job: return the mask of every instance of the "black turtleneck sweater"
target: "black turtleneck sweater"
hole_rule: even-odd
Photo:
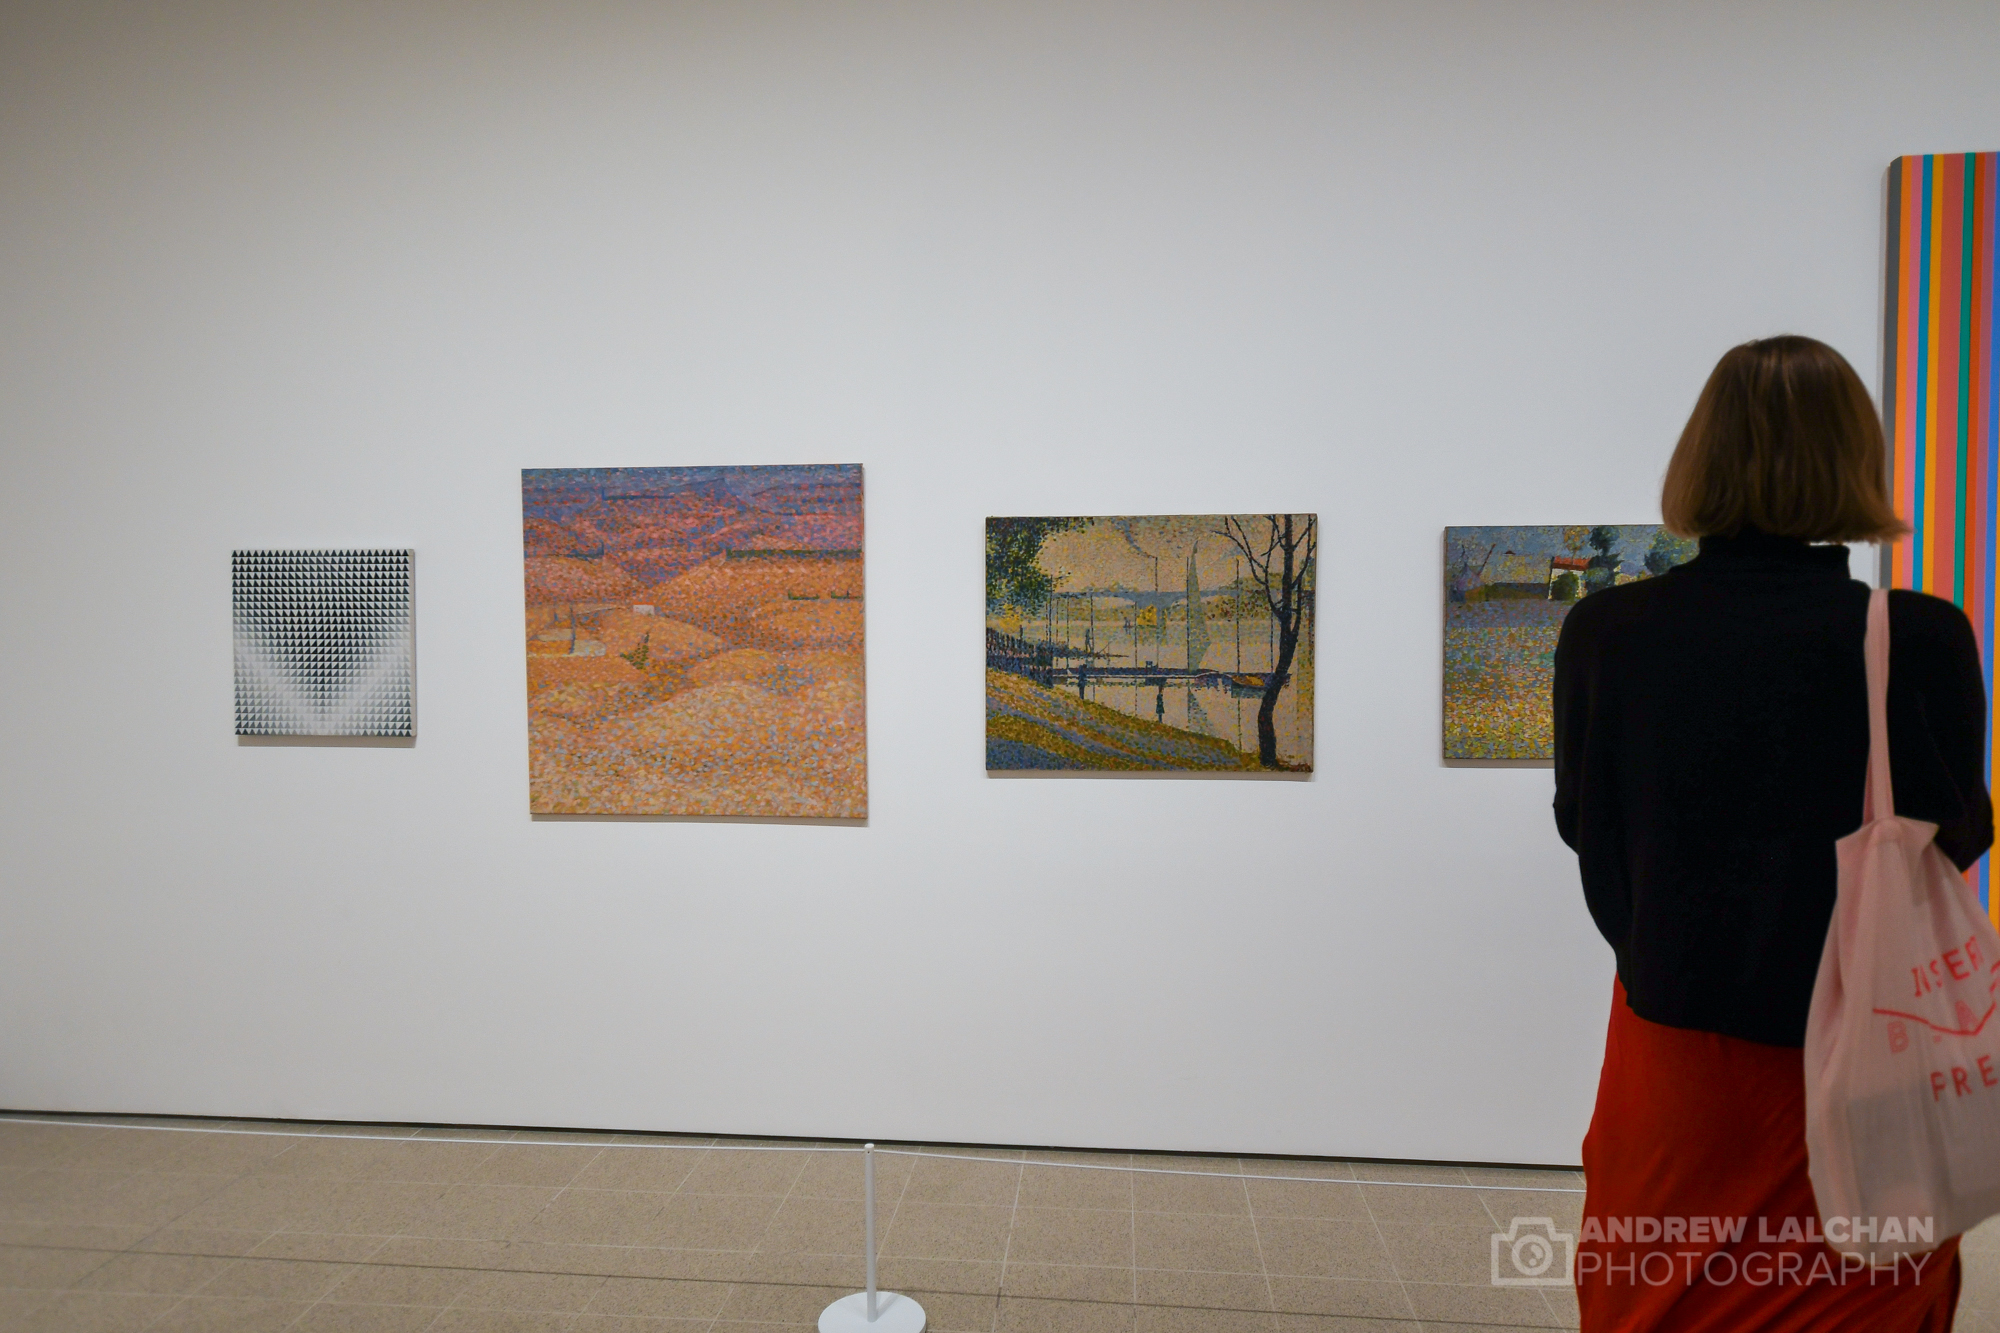
[[[1834,842],[1860,825],[1868,735],[1862,646],[1869,589],[1847,575],[1847,549],[1749,534],[1702,540],[1699,557],[1662,576],[1599,591],[1573,607],[1562,627],[1554,669],[1555,818],[1562,837],[1577,853],[1588,908],[1611,947],[1632,1010],[1646,1020],[1782,1046],[1799,1046],[1837,886]],[[1976,642],[1965,614],[1940,598],[1902,590],[1891,594],[1890,732],[1896,813],[1938,823],[1937,844],[1963,868],[1993,842],[1992,807],[1983,779],[1985,697]]]

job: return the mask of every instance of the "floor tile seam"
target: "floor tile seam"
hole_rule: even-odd
[[[176,1299],[139,1328],[138,1333],[144,1333],[156,1327],[171,1314],[187,1303],[188,1294],[182,1294]]]
[[[1413,1322],[1418,1320],[1414,1301],[1403,1278],[1400,1267],[1396,1265],[1394,1255],[1389,1252],[1386,1235],[1382,1232],[1382,1225],[1368,1201],[1366,1190],[1359,1191],[1363,1207],[1376,1234],[1378,1244],[1389,1257],[1390,1270],[1395,1276],[1397,1288],[1403,1299],[1410,1318]]]
[[[93,1246],[52,1244],[38,1241],[9,1241],[0,1243],[0,1251],[11,1250],[39,1250],[55,1252],[100,1253],[112,1258],[132,1253],[151,1253],[124,1249],[107,1249]],[[63,1225],[59,1224],[41,1224],[46,1225]]]
[[[1013,1266],[1017,1268],[1048,1268],[1089,1272],[1116,1272],[1129,1271],[1133,1264],[1101,1263],[1069,1263],[1057,1261],[1035,1260],[1015,1261]],[[995,1263],[991,1260],[969,1260],[967,1261],[944,1261],[949,1262]]]
[[[899,1217],[915,1174],[914,1168],[904,1173],[897,1192],[897,1198],[891,1213],[890,1226]],[[881,1256],[881,1241],[879,1237],[876,1241],[878,1260]],[[1004,1262],[1001,1269],[1004,1273]]]
[[[799,1179],[802,1175],[806,1164],[803,1158],[786,1193],[767,1219],[756,1244],[749,1253],[755,1254],[762,1252],[763,1242],[768,1239],[779,1215],[783,1213],[786,1204],[790,1199]],[[725,1295],[725,1309],[727,1299]]]
[[[61,1295],[64,1289],[48,1289],[40,1301],[30,1303],[17,1312],[17,1318],[26,1319],[40,1312]],[[30,1289],[15,1289],[19,1290],[32,1290]]]
[[[1430,1181],[1399,1181],[1344,1178],[1269,1175],[1256,1173],[1195,1171],[1191,1170],[1066,1163],[1062,1164],[1022,1161],[1021,1166],[1056,1170],[1071,1169],[1149,1175],[1289,1183],[1333,1184],[1365,1187],[1549,1193],[1583,1193],[1582,1188],[1555,1186],[1512,1186]],[[904,1152],[897,1155],[944,1160],[983,1162],[1003,1160],[950,1154]],[[884,1149],[885,1153],[897,1151]]]
[[[313,1311],[325,1302],[326,1294],[324,1293],[317,1299],[307,1303],[305,1307],[290,1321],[284,1327],[279,1333],[287,1333],[301,1322]],[[336,1281],[335,1288],[340,1284]],[[435,1318],[430,1322],[435,1322]]]
[[[1143,1301],[1105,1300],[1082,1297],[1049,1297],[1002,1294],[999,1299],[1097,1307],[1184,1311],[1194,1313],[1240,1313],[1256,1315],[1271,1315],[1286,1314],[1327,1317],[1381,1318],[1376,1316],[1328,1316],[1316,1311],[1275,1311],[1271,1309],[1224,1305],[1194,1305],[1183,1303]],[[1397,1320],[1393,1322],[1416,1322],[1416,1316],[1407,1321]]]
[[[543,1315],[562,1315],[577,1316],[588,1312],[589,1299],[581,1309],[565,1310],[516,1304],[482,1304],[467,1300],[467,1292],[460,1292],[442,1308],[453,1310],[478,1311],[489,1313],[519,1313]],[[605,1279],[600,1279],[598,1286],[603,1285]],[[596,1296],[593,1291],[591,1300]]]
[[[1267,1305],[1273,1312],[1273,1322],[1275,1326],[1275,1297],[1268,1265],[1264,1253],[1261,1240],[1261,1231],[1251,1201],[1249,1183],[1247,1179],[1239,1182],[1243,1196],[1246,1214],[1249,1219],[1260,1272],[1263,1278]]]
[[[582,1162],[561,1187],[565,1190],[574,1186],[576,1180],[601,1158],[608,1147],[601,1144],[590,1156],[588,1160]],[[501,1150],[495,1148],[496,1153]]]
[[[1494,1200],[1482,1194],[1479,1199],[1493,1226],[1494,1234],[1502,1234],[1506,1229],[1494,1208]],[[1537,1294],[1542,1304],[1547,1311],[1551,1320],[1557,1325],[1561,1326],[1561,1312],[1556,1308],[1552,1299],[1541,1289],[1537,1288]]]
[[[222,1182],[190,1203],[182,1210],[133,1242],[128,1251],[134,1249],[161,1232],[172,1227],[244,1180],[253,1173],[242,1171],[234,1174],[212,1173],[223,1177]],[[273,1233],[266,1231],[266,1237]]]
[[[178,1251],[138,1250],[138,1246],[143,1245],[174,1227],[174,1223],[167,1223],[150,1231],[138,1240],[123,1253],[165,1253],[178,1254],[183,1253]],[[272,1236],[282,1233],[280,1228],[269,1228],[263,1230],[261,1235],[251,1248],[253,1249],[269,1240]],[[195,1255],[190,1252],[189,1257],[211,1257],[218,1258],[241,1257],[232,1255]],[[199,1230],[226,1231],[235,1230],[230,1228],[199,1228]],[[257,1229],[251,1228],[240,1233],[246,1235],[257,1234]]]
[[[737,1279],[695,1278],[648,1278],[623,1275],[553,1272],[541,1270],[483,1270],[496,1274],[539,1277],[549,1276],[597,1278],[600,1288],[615,1277],[622,1281],[640,1281],[689,1283],[727,1288],[732,1291],[738,1286],[747,1285]],[[445,1304],[445,1308],[498,1309],[505,1307],[464,1304],[465,1292],[461,1291]],[[819,1285],[809,1283],[770,1283],[749,1285],[804,1286]],[[603,1313],[589,1311],[587,1301],[584,1309],[570,1312],[554,1311],[536,1311],[540,1313]],[[598,1293],[593,1292],[592,1302]]]
[[[247,1255],[223,1257],[216,1256],[216,1268],[192,1290],[181,1294],[184,1298],[193,1296],[211,1285],[238,1260],[251,1257]]]
[[[132,1253],[130,1246],[123,1250],[89,1250],[82,1247],[46,1247],[53,1249],[57,1248],[66,1249],[74,1248],[77,1252],[102,1254],[102,1258],[83,1272],[77,1274],[69,1280],[68,1287],[73,1289],[76,1282],[83,1280],[96,1273],[125,1254]],[[133,1241],[133,1245],[141,1244],[146,1237]],[[41,1247],[17,1247],[21,1248],[43,1248]]]
[[[569,1191],[570,1185],[558,1186],[555,1191],[531,1217],[525,1220],[520,1227],[516,1228],[515,1235],[532,1227],[547,1211],[555,1206]],[[506,1240],[511,1241],[516,1237],[511,1235]]]
[[[1011,1269],[1060,1269],[1077,1273],[1133,1273],[1137,1275],[1187,1275],[1191,1277],[1266,1277],[1280,1281],[1315,1281],[1319,1283],[1369,1283],[1423,1287],[1466,1287],[1482,1292],[1489,1284],[1478,1281],[1455,1283],[1398,1277],[1391,1268],[1389,1277],[1343,1277],[1337,1273],[1291,1273],[1278,1268],[1263,1274],[1255,1269],[1207,1269],[1132,1267],[1118,1263],[1043,1263],[1039,1261],[1015,1261]],[[725,1279],[721,1277],[655,1277],[633,1273],[573,1273],[564,1269],[455,1269],[450,1265],[371,1265],[375,1267],[412,1267],[442,1271],[473,1271],[477,1273],[518,1273],[564,1277],[615,1277],[621,1281],[659,1281],[665,1283],[738,1283],[752,1287],[794,1287],[802,1285],[825,1287],[826,1283],[790,1283],[773,1279]],[[926,1263],[995,1263],[990,1259],[929,1259],[923,1255],[884,1255],[884,1259],[917,1259]],[[981,1295],[975,1291],[930,1287],[930,1291],[951,1291],[957,1295]],[[336,1305],[380,1305],[381,1301],[336,1301]],[[859,1255],[811,1255],[820,1259],[858,1259]]]
[[[1475,1197],[1478,1197],[1482,1210],[1493,1225],[1495,1231],[1500,1231],[1504,1229],[1492,1201],[1483,1192]]]
[[[1126,1179],[1128,1195],[1128,1226],[1130,1239],[1129,1254],[1131,1275],[1130,1290],[1132,1300],[1136,1304],[1139,1296],[1138,1281],[1138,1257],[1137,1252],[1138,1214],[1136,1177],[1128,1175]]]
[[[1494,1328],[1518,1329],[1526,1333],[1568,1333],[1564,1326],[1557,1324],[1494,1324],[1489,1320],[1484,1322],[1476,1318],[1448,1318],[1432,1317],[1419,1320],[1426,1330],[1436,1329],[1440,1333],[1449,1333],[1453,1330],[1471,1327],[1483,1331]]]
[[[356,1268],[391,1268],[418,1271],[463,1272],[477,1274],[503,1274],[533,1276],[616,1277],[631,1280],[692,1282],[737,1283],[738,1279],[655,1277],[650,1275],[593,1273],[580,1270],[550,1269],[496,1268],[478,1265],[419,1263],[367,1260],[295,1260],[280,1256],[219,1256],[177,1251],[149,1251],[143,1253],[177,1257],[227,1260],[256,1257],[281,1262],[337,1263]],[[382,1304],[378,1302],[336,1301],[335,1304]],[[133,1294],[192,1295],[196,1292],[181,1293],[120,1293]],[[687,1251],[693,1253],[752,1253],[729,1251]],[[58,1290],[78,1290],[73,1284]],[[763,1285],[800,1285],[796,1284],[773,1283]]]
[[[331,1293],[312,1302],[314,1306],[323,1305],[361,1307],[373,1309],[440,1309],[454,1308],[450,1305],[439,1305],[427,1302],[401,1301],[391,1301],[343,1300],[335,1299]]]
[[[87,1162],[69,1162],[65,1163],[46,1163],[8,1167],[4,1169],[31,1175],[41,1173],[59,1173],[102,1175],[129,1177],[149,1171],[151,1167],[128,1165],[91,1165]]]
[[[697,1163],[701,1160],[697,1155],[688,1159],[680,1176],[675,1180],[672,1193],[680,1193],[693,1173]],[[693,1150],[697,1152],[705,1150],[709,1145],[696,1145]]]
[[[1004,1292],[1015,1224],[1018,1218],[1020,1197],[1025,1175],[1025,1165],[1018,1161],[1015,1165],[1016,1179],[1013,1204],[1010,1214],[1007,1237],[1003,1245],[998,1278],[998,1289]],[[1000,1304],[997,1295],[990,1328],[997,1333],[1000,1309]],[[911,1175],[915,1174],[916,1169],[913,1165]]]
[[[323,1174],[304,1172],[252,1172],[252,1178],[278,1183],[307,1182],[353,1185],[440,1186],[448,1188],[463,1186],[482,1188],[554,1188],[554,1186],[525,1186],[514,1183],[473,1179],[466,1176],[418,1176]]]

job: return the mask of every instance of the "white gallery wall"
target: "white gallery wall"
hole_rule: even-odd
[[[1440,764],[1439,557],[1446,524],[1653,522],[1666,454],[1710,364],[1733,341],[1788,330],[1828,338],[1878,384],[1883,171],[1896,154],[2000,147],[2000,6],[1955,4],[1153,3],[51,3],[0,6],[0,1107],[477,1123],[1573,1163],[1590,1108],[1612,973],[1549,815],[1549,770]],[[829,461],[866,465],[871,815],[865,826],[530,818],[526,779],[519,468]],[[1267,511],[1317,511],[1324,524],[1316,772],[1310,781],[991,779],[982,771],[982,519],[989,514]],[[413,747],[240,744],[233,738],[228,553],[237,546],[369,546],[416,548],[419,734]]]

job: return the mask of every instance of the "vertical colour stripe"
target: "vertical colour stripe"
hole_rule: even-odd
[[[1970,458],[1971,342],[1973,280],[1976,239],[1974,212],[1976,197],[1976,155],[1967,153],[1959,170],[1961,202],[1959,213],[1960,244],[1958,310],[1958,339],[1959,347],[1955,401],[1956,461],[1954,483],[1954,533],[1967,534],[1967,466]],[[1952,563],[1952,599],[1963,609],[1966,604],[1966,541],[1953,542]]]
[[[1980,440],[1979,324],[1977,302],[1983,268],[1980,223],[1981,158],[1967,154],[1961,169],[1963,178],[1961,315],[1960,324],[1960,388],[1961,448],[1976,469],[1980,487],[1974,491],[1973,508],[1959,542],[1960,556],[1968,571],[1965,606],[1979,641],[1982,683],[1987,680],[1990,636],[1983,627],[1987,602],[1982,553],[1990,549],[1992,537],[1985,521],[1983,470],[1993,461]],[[1972,878],[1983,902],[1990,903],[1990,861],[1975,863]],[[1990,774],[1991,736],[1983,738],[1984,759]]]
[[[1884,271],[1886,283],[1882,336],[1882,389],[1880,409],[1888,452],[1886,471],[1892,507],[1901,512],[1898,460],[1902,453],[1897,446],[1898,388],[1901,378],[1898,330],[1902,270],[1901,245],[1902,184],[1906,169],[1906,158],[1898,158],[1888,170],[1886,183],[1887,203]],[[1886,557],[1890,584],[1894,585],[1896,556],[1901,542],[1893,542],[1877,555]]]
[[[1930,496],[1925,484],[1928,473],[1928,405],[1932,288],[1931,255],[1933,159],[1926,155],[1922,160],[1921,199],[1922,212],[1917,241],[1919,245],[1916,326],[1914,334],[1916,365],[1912,382],[1913,398],[1913,486],[1910,511],[1913,524],[1911,587],[1924,590],[1928,585],[1929,517],[1927,512]]]
[[[1926,179],[1922,157],[1907,158],[1908,174],[1905,193],[1903,331],[1904,387],[1900,409],[1903,450],[1900,468],[1905,480],[1901,511],[1915,525],[1921,525],[1917,466],[1921,451],[1917,436],[1917,414],[1921,396],[1921,319],[1924,273],[1921,261],[1924,220],[1924,184]],[[1916,587],[1917,537],[1915,531],[1899,544],[1904,563],[1902,587]]]
[[[1932,186],[1928,318],[1925,334],[1926,376],[1925,419],[1926,476],[1925,495],[1927,548],[1922,587],[1936,595],[1940,590],[1940,565],[1955,534],[1950,527],[1950,514],[1945,511],[1945,494],[1950,481],[1947,459],[1953,459],[1952,442],[1942,434],[1945,402],[1950,388],[1944,367],[1955,364],[1947,354],[1944,331],[1948,326],[1947,295],[1956,290],[1947,280],[1948,259],[1954,254],[1948,233],[1953,216],[1948,192],[1949,158],[1932,160]],[[1943,595],[1949,596],[1948,579],[1943,584]]]
[[[1980,274],[1974,293],[1978,352],[1975,371],[1979,385],[1977,420],[1980,424],[1980,455],[1986,462],[1985,528],[1977,551],[1986,573],[1975,623],[1980,639],[1983,677],[1989,702],[1986,748],[1989,791],[2000,785],[2000,773],[1996,773],[1994,732],[1991,709],[1995,683],[1996,645],[1995,641],[1996,573],[2000,573],[2000,398],[1996,398],[1996,372],[2000,372],[2000,351],[1994,344],[1995,311],[2000,302],[2000,276],[1995,276],[2000,247],[2000,154],[1983,154],[1978,158],[1977,218]],[[1977,862],[1980,892],[1991,918],[2000,924],[2000,902],[1992,891],[1990,855]]]

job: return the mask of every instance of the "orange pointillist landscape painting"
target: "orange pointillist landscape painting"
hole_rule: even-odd
[[[862,474],[858,464],[697,468],[532,469],[523,471],[523,498],[531,809],[546,814],[661,814],[861,818],[866,816]]]

